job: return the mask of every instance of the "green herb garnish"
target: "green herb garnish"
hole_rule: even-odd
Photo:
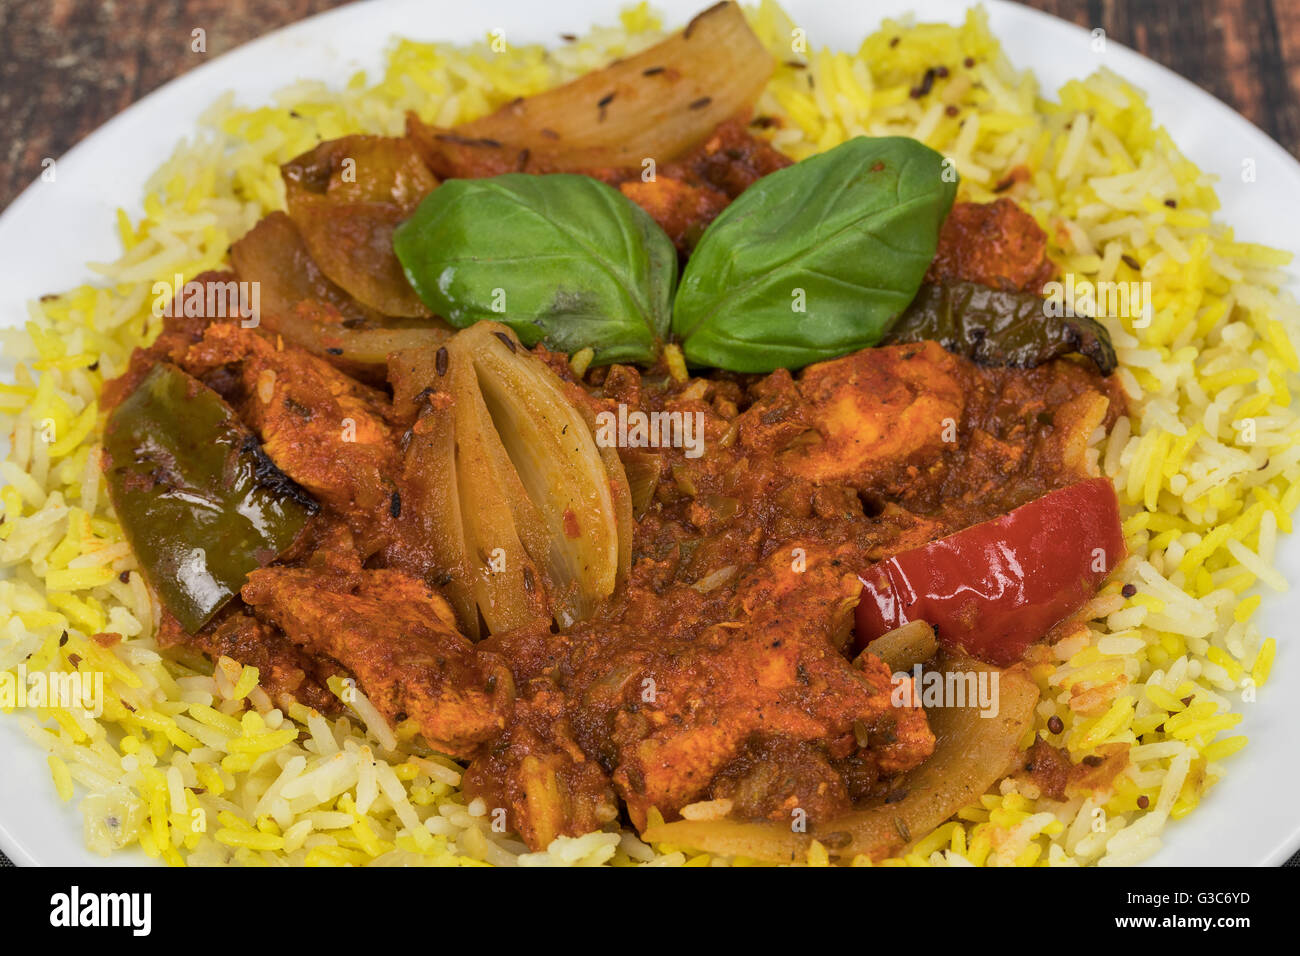
[[[432,192],[396,233],[393,246],[412,286],[427,306],[459,329],[482,320],[495,320],[512,328],[526,346],[540,342],[569,354],[587,346],[595,350],[594,364],[654,361],[668,332],[678,258],[670,240],[649,215],[613,188],[587,176],[508,174],[491,178],[448,180]]]
[[[690,363],[746,372],[766,372],[778,368],[797,368],[877,344],[913,298],[936,251],[939,229],[955,198],[957,178],[940,155],[912,138],[858,138],[758,180],[707,228],[685,269],[674,307],[673,328]]]

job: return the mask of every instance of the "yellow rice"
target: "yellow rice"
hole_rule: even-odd
[[[1119,865],[1140,862],[1157,850],[1166,821],[1190,814],[1247,741],[1234,733],[1242,697],[1266,682],[1277,648],[1252,622],[1261,590],[1286,590],[1272,557],[1300,498],[1295,304],[1281,289],[1290,255],[1241,240],[1212,217],[1218,205],[1212,184],[1155,125],[1140,93],[1106,70],[1065,86],[1052,102],[1005,60],[978,7],[958,26],[888,22],[853,52],[791,49],[793,22],[772,2],[749,11],[756,30],[782,63],[757,108],[782,122],[768,135],[796,160],[860,134],[917,136],[950,158],[962,176],[962,198],[985,202],[1013,168],[1027,165],[1032,178],[1010,193],[1048,230],[1054,259],[1081,280],[1152,283],[1151,323],[1107,319],[1133,409],[1108,436],[1096,435],[1091,459],[1119,488],[1131,556],[1035,675],[1043,692],[1035,731],[1081,758],[1108,744],[1130,744],[1131,764],[1108,793],[1053,804],[1026,781],[1008,779],[890,865]],[[222,98],[149,182],[141,220],[117,215],[124,255],[98,269],[105,281],[32,304],[26,329],[5,335],[5,353],[19,361],[13,384],[0,384],[0,412],[11,432],[9,456],[0,466],[0,566],[0,668],[104,674],[107,700],[98,720],[71,708],[31,708],[10,715],[49,756],[50,778],[40,795],[80,803],[88,847],[102,855],[129,847],[171,864],[716,865],[730,863],[679,847],[648,847],[630,833],[595,833],[534,853],[496,830],[486,807],[459,794],[460,767],[398,739],[354,688],[337,687],[356,716],[331,721],[300,707],[281,713],[257,685],[257,673],[228,660],[198,672],[159,654],[153,639],[159,615],[105,499],[97,468],[100,387],[159,326],[150,309],[152,282],[219,267],[231,242],[284,199],[277,166],[322,140],[356,132],[399,134],[406,108],[441,126],[463,121],[640,49],[663,35],[660,20],[643,4],[557,50],[394,42],[382,76],[354,75],[341,90],[304,82],[251,109]],[[925,99],[908,95],[927,67],[950,67]],[[106,630],[124,639],[108,649],[89,639]],[[830,855],[814,842],[807,863],[824,866]]]

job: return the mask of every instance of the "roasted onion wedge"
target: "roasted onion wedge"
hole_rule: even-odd
[[[891,672],[909,671],[917,664],[931,660],[937,652],[938,644],[933,626],[922,620],[915,620],[889,631],[867,644],[865,651],[879,658],[890,668]]]
[[[422,317],[431,314],[408,282],[392,248],[393,230],[438,183],[409,139],[358,135],[328,141],[285,164],[281,169],[289,215],[320,272],[364,306],[387,316]]]
[[[290,214],[314,260],[324,274],[365,306],[387,316],[408,317],[429,316],[430,312],[411,287],[392,249],[393,232],[406,215],[398,207],[385,203],[335,202],[316,195],[290,199]]]
[[[383,385],[389,357],[395,353],[423,349],[434,349],[447,341],[453,333],[438,320],[385,320],[343,324],[340,315],[333,307],[312,301],[303,301],[288,312],[262,314],[260,328],[265,333],[311,352],[351,376],[371,384]]]
[[[545,527],[544,551],[529,550],[546,571],[555,618],[563,627],[590,614],[598,602],[612,595],[630,560],[630,493],[616,452],[597,448],[589,422],[565,396],[561,382],[547,367],[524,350],[510,330],[496,323],[478,323],[458,335],[454,345],[470,355],[487,411],[522,486]]]
[[[466,547],[471,567],[470,579],[477,606],[490,634],[549,619],[543,574],[533,554],[546,540],[544,527],[508,457],[483,400],[470,351],[457,341],[449,348],[447,377],[454,408],[457,484]]]
[[[407,521],[418,523],[417,533],[422,545],[417,570],[434,579],[456,612],[462,632],[473,641],[481,637],[480,618],[476,596],[472,584],[473,566],[466,542],[456,464],[454,409],[446,395],[433,397],[427,411],[413,426],[406,452],[402,486],[405,499],[403,509]]]
[[[402,479],[402,529],[387,555],[390,564],[445,588],[466,634],[475,638],[531,624],[570,623],[587,616],[625,580],[630,563],[633,520],[630,490],[616,449],[596,447],[591,410],[545,364],[523,348],[505,326],[481,322],[447,340],[446,345],[393,353],[388,366],[397,415],[413,424],[408,434]]]
[[[544,93],[514,101],[491,114],[448,130],[429,127],[412,117],[408,119],[408,135],[419,147],[427,163],[443,177],[495,175],[505,172],[561,172],[613,167],[640,167],[647,157],[664,164],[702,142],[719,123],[751,107],[772,73],[774,60],[750,29],[738,4],[724,1],[699,14],[685,28],[655,46]]]
[[[634,449],[626,449],[620,457],[628,480],[634,517],[639,518],[649,509],[659,485],[662,462],[660,456],[648,450]]]
[[[633,502],[630,484],[627,478],[622,461],[616,449],[602,445],[599,450],[608,476],[618,538],[618,548],[615,589],[626,582],[630,570],[634,525]],[[594,420],[589,419],[588,424],[594,435],[595,427]]]
[[[862,853],[876,860],[900,852],[984,794],[1016,764],[1022,740],[1032,723],[1039,692],[1036,684],[1021,667],[1003,670],[970,658],[941,660],[942,671],[978,676],[982,673],[998,675],[998,715],[985,718],[975,706],[931,708],[926,711],[937,742],[934,753],[919,767],[900,778],[896,789],[908,791],[901,801],[862,809],[818,824],[812,833],[793,833],[788,826],[774,823],[750,823],[726,819],[705,821],[681,820],[647,828],[641,838],[652,843],[666,842],[720,854],[748,857],[767,862],[792,863],[804,860],[813,839],[819,840],[837,859],[845,862]]]
[[[362,305],[324,275],[310,254],[297,228],[287,214],[277,211],[267,215],[230,248],[231,261],[240,279],[252,283],[259,289],[260,309],[263,318],[290,313],[298,303],[308,300],[332,307],[345,319],[354,321],[378,318],[380,314]]]

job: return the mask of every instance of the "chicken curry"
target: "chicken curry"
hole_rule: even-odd
[[[753,83],[717,100],[693,137],[680,130],[653,179],[593,138],[569,150],[543,133],[547,103],[515,103],[471,129],[436,130],[411,117],[405,137],[353,136],[324,144],[283,167],[288,211],[271,214],[231,248],[229,269],[195,279],[205,291],[243,280],[260,284],[258,321],[201,307],[166,317],[156,338],[106,390],[105,474],[124,528],[163,607],[159,642],[192,659],[228,657],[256,668],[269,696],[339,713],[330,678],[352,680],[408,747],[443,752],[468,766],[464,784],[533,849],[624,821],[640,832],[770,859],[793,859],[802,840],[817,837],[837,854],[893,852],[1017,766],[1038,691],[1021,662],[1087,601],[1124,553],[1113,489],[1096,476],[1089,445],[1125,411],[1105,330],[1085,318],[1053,325],[1041,312],[1041,286],[1056,275],[1042,228],[1013,201],[943,203],[911,288],[874,345],[764,371],[702,362],[657,337],[648,361],[608,361],[504,307],[502,318],[453,321],[452,310],[426,296],[399,233],[451,186],[526,176],[528,190],[581,177],[644,232],[656,226],[643,274],[686,271],[751,190],[799,168],[766,143],[748,112]],[[994,721],[897,701],[911,667],[1001,673],[1002,710]],[[699,441],[601,440],[603,422],[689,423]],[[660,48],[618,67],[654,82]],[[694,29],[717,29],[726,4]]]

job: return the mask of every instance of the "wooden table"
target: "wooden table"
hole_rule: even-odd
[[[42,158],[59,156],[122,109],[170,79],[219,54],[278,27],[341,4],[344,0],[120,0],[111,4],[94,0],[0,0],[0,128],[6,136],[0,148],[0,209],[5,206],[40,173]],[[1101,26],[1111,39],[1134,48],[1188,78],[1238,110],[1300,158],[1300,0],[1029,0],[1028,4],[1091,29]],[[207,31],[207,54],[190,52],[190,32],[199,25]]]
[[[0,148],[0,209],[40,173],[42,159],[61,155],[79,140],[146,93],[204,61],[268,31],[333,6],[341,0],[179,0],[0,0],[0,128],[6,136]],[[1300,2],[1296,0],[1029,0],[1029,4],[1090,28],[1103,27],[1110,38],[1130,46],[1186,76],[1243,113],[1300,157]],[[190,32],[199,25],[207,31],[207,54],[190,52]]]

